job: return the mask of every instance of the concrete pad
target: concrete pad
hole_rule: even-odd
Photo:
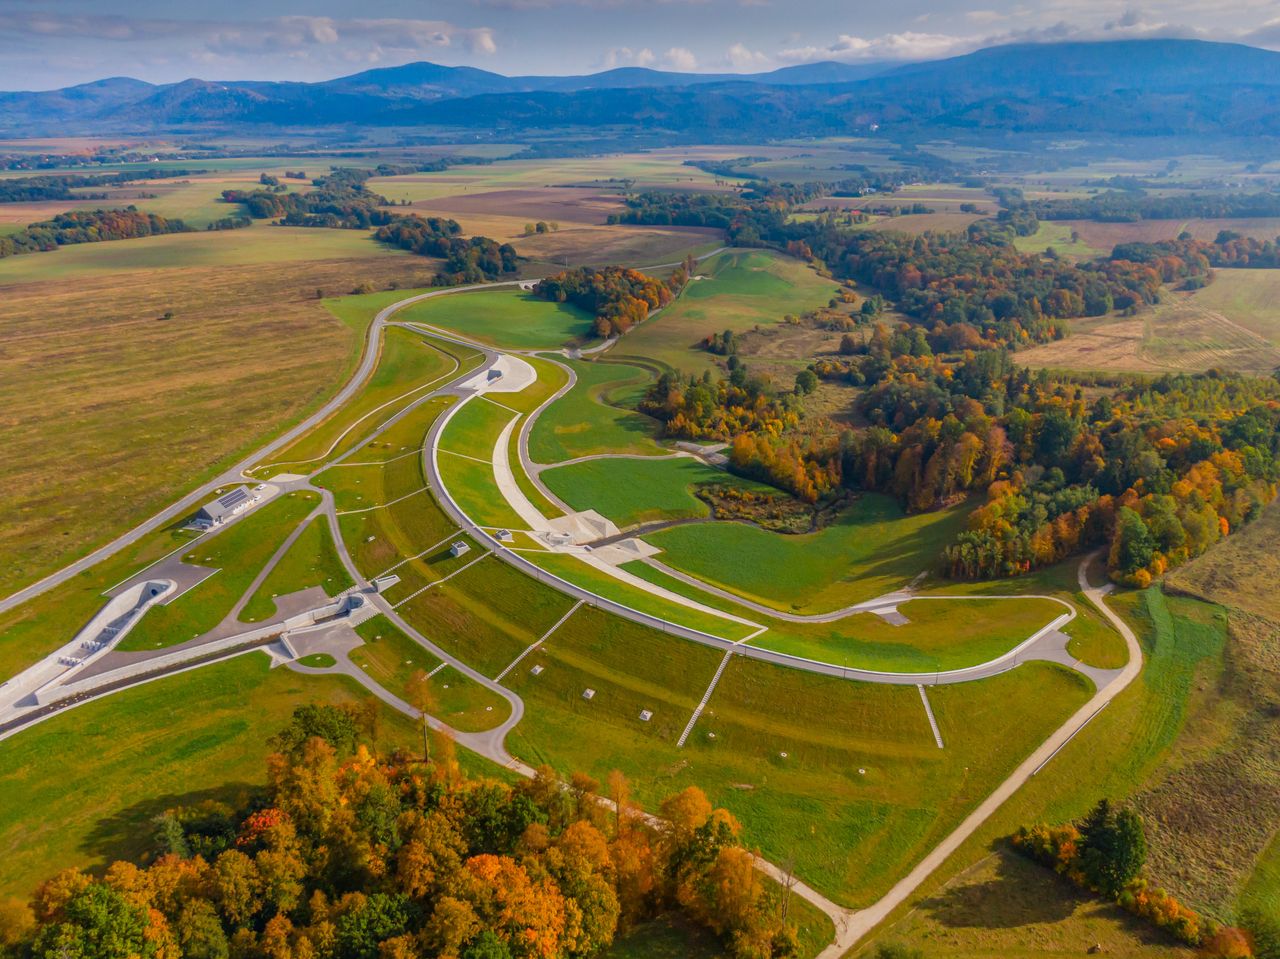
[[[872,609],[871,612],[889,624],[897,626],[908,624],[910,621],[907,617],[899,612],[896,606],[887,606]]]
[[[628,562],[658,554],[661,550],[636,538],[627,539],[602,547],[592,548],[591,555],[595,558],[614,566],[621,565]]]

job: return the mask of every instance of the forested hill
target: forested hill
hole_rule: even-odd
[[[417,63],[316,83],[190,80],[159,86],[118,78],[58,91],[0,94],[0,128],[20,133],[77,132],[308,124],[412,125],[439,124],[469,128],[534,130],[575,126],[641,127],[705,138],[840,134],[878,126],[887,132],[947,129],[1147,135],[1280,135],[1280,53],[1240,45],[1186,40],[1003,45],[953,59],[895,67],[823,63],[752,75],[704,75],[628,69],[581,77],[507,77],[486,71]]]

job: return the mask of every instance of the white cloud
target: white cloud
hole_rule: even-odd
[[[114,15],[63,15],[39,13],[0,13],[0,39],[11,44],[33,36],[54,39],[81,38],[95,41],[188,43],[192,46],[184,54],[200,58],[265,53],[286,56],[311,49],[343,48],[341,55],[363,56],[372,52],[378,59],[383,52],[424,52],[448,47],[476,54],[493,54],[498,50],[490,27],[464,28],[445,21],[398,18],[344,18],[288,16],[252,21],[186,20],[129,17]]]
[[[763,68],[771,65],[771,58],[759,50],[752,50],[741,42],[731,45],[726,53],[726,63],[736,70],[743,71]]]
[[[671,70],[682,72],[690,72],[696,70],[698,64],[697,59],[693,52],[686,48],[680,47],[672,47],[664,53],[662,60],[664,66]]]
[[[836,41],[825,47],[808,46],[786,49],[779,53],[779,59],[791,63],[831,59],[846,61],[911,60],[937,58],[973,49],[982,44],[981,38],[911,31],[868,38],[847,34],[840,34]]]
[[[635,50],[628,47],[615,47],[607,51],[602,61],[602,67],[607,70],[626,66],[649,67],[657,60],[655,55],[648,47]]]

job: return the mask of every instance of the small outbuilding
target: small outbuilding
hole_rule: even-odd
[[[251,491],[243,487],[236,487],[218,498],[207,503],[198,510],[193,518],[192,525],[204,529],[211,529],[222,525],[231,518],[249,508],[260,501],[261,495],[255,490]]]
[[[463,555],[470,551],[470,545],[464,541],[457,541],[450,545],[450,555],[455,558]]]

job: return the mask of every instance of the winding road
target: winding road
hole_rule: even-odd
[[[456,411],[477,393],[460,388],[459,379],[480,375],[500,360],[502,352],[447,331],[426,328],[432,335],[477,349],[484,355],[480,367],[456,374],[449,385],[426,392],[381,424],[354,448],[361,448],[427,401],[448,394],[459,398],[432,423],[421,452],[427,484],[451,520],[504,561],[570,596],[645,625],[730,652],[793,668],[864,681],[896,684],[966,682],[1003,672],[1026,660],[1042,633],[1065,624],[1077,611],[1058,597],[1044,597],[1064,604],[1068,612],[1014,650],[990,662],[966,669],[924,674],[849,669],[742,644],[661,619],[607,599],[543,571],[473,522],[454,500],[440,474],[437,455],[440,436]],[[837,959],[910,898],[917,888],[973,835],[983,823],[1141,673],[1142,651],[1131,628],[1105,604],[1111,586],[1093,587],[1087,581],[1087,558],[1078,573],[1080,590],[1118,630],[1128,647],[1129,661],[1123,669],[1090,674],[1097,684],[1095,695],[1016,768],[1013,773],[873,906],[857,911],[845,909],[761,859],[757,865],[827,914],[836,926],[836,937],[819,959]],[[154,516],[69,566],[1,600],[0,613],[55,587],[192,509],[218,487],[245,480],[245,471],[329,418],[359,391],[378,364],[382,333],[396,312],[425,299],[473,290],[517,285],[519,280],[427,292],[406,298],[382,309],[370,324],[361,362],[350,380],[316,413]],[[373,607],[414,641],[465,676],[502,697],[510,705],[510,715],[500,726],[483,733],[462,733],[431,717],[431,725],[452,735],[462,745],[527,777],[534,771],[505,750],[505,737],[525,715],[521,697],[454,657],[408,623],[380,593],[370,593]],[[332,492],[321,489],[322,503],[305,521],[325,520],[342,563],[355,583],[364,583],[341,534]],[[524,420],[517,443],[521,462],[535,485],[537,471],[528,460],[527,438],[538,413],[572,388],[577,379],[570,369],[568,382]],[[417,719],[419,712],[348,663],[339,668],[392,707]],[[792,616],[762,606],[759,611],[775,618],[823,621],[918,596],[902,594],[811,617]],[[304,527],[299,526],[272,558],[240,603],[253,592]],[[327,469],[351,456],[354,449],[323,465]],[[308,487],[316,469],[298,488]],[[730,593],[736,603],[753,606]]]

